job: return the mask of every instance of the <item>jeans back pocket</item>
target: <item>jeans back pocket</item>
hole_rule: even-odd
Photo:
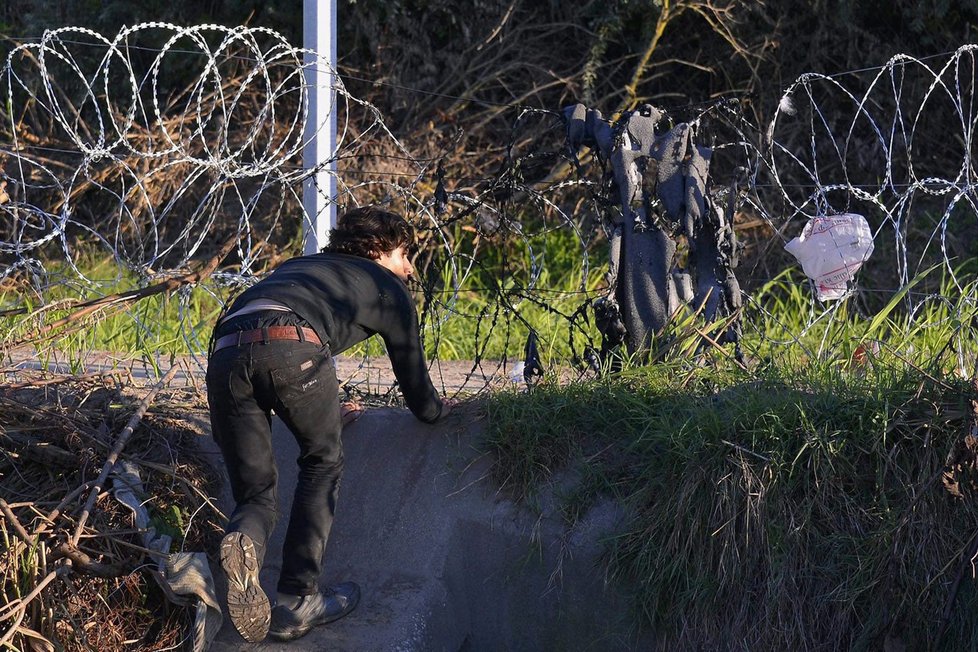
[[[311,400],[324,400],[329,387],[335,383],[329,383],[326,374],[334,372],[329,356],[314,354],[307,358],[300,358],[301,362],[293,365],[271,369],[271,379],[279,400],[285,403],[305,402]]]

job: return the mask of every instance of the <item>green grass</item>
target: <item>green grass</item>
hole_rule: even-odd
[[[138,301],[127,308],[111,310],[84,323],[69,325],[55,341],[57,348],[73,360],[80,360],[86,353],[94,351],[113,351],[151,360],[159,355],[185,355],[193,349],[199,352],[206,349],[211,327],[220,311],[217,301],[202,293],[192,293],[186,296],[155,296]],[[0,327],[5,328],[10,340],[28,338],[42,325],[69,315],[71,311],[51,310],[46,313],[43,320],[26,320],[17,317],[0,319]],[[39,349],[44,350],[44,345],[40,342]]]
[[[152,296],[130,303],[122,303],[60,329],[52,340],[59,351],[80,368],[86,354],[93,351],[113,351],[127,356],[153,360],[161,355],[184,355],[193,350],[206,350],[210,330],[220,311],[221,303],[214,295],[198,288],[194,291]],[[133,273],[119,267],[110,259],[82,256],[75,262],[88,281],[79,280],[76,272],[65,265],[49,265],[47,285],[42,293],[24,288],[0,292],[0,310],[24,308],[29,314],[0,317],[0,328],[5,328],[7,342],[33,338],[44,325],[73,314],[73,309],[58,308],[58,302],[81,302],[135,289],[148,284]],[[36,345],[42,357],[48,354],[47,340]],[[50,305],[53,309],[39,310]]]
[[[545,384],[528,393],[501,393],[490,398],[488,448],[496,455],[496,479],[519,497],[545,489],[556,474],[577,480],[576,488],[565,492],[563,511],[571,523],[597,501],[609,496],[626,507],[627,521],[606,541],[610,576],[634,595],[637,621],[649,624],[668,641],[667,649],[881,649],[886,635],[894,633],[911,649],[977,649],[978,633],[973,615],[978,599],[968,580],[956,599],[946,634],[940,640],[940,617],[978,521],[973,498],[951,499],[939,480],[952,444],[967,432],[969,385],[932,367],[933,380],[883,352],[869,364],[853,368],[829,360],[791,367],[768,365],[746,372],[731,364],[697,366],[678,360],[617,373],[585,384]]]
[[[974,374],[977,349],[975,344],[973,320],[978,312],[978,281],[958,288],[943,278],[936,292],[926,295],[914,292],[926,277],[936,275],[935,270],[917,277],[905,288],[891,296],[879,310],[867,315],[857,306],[855,298],[823,305],[812,298],[811,290],[798,271],[791,268],[757,290],[745,303],[745,344],[755,359],[776,359],[779,364],[794,367],[815,360],[834,360],[844,364],[867,352],[872,356],[883,350],[892,355],[900,355],[923,366],[933,365],[968,376]]]
[[[591,321],[580,317],[572,325],[568,318],[576,312],[588,297],[581,289],[581,278],[572,272],[557,277],[545,270],[540,273],[534,289],[527,290],[522,278],[498,281],[499,291],[484,291],[486,287],[494,288],[494,284],[480,277],[470,278],[460,287],[453,303],[439,305],[428,317],[429,324],[438,324],[437,328],[428,328],[426,344],[428,356],[436,355],[442,359],[500,359],[516,355],[521,357],[526,338],[532,328],[540,339],[540,352],[548,361],[569,360],[573,354],[571,341],[578,352],[590,341],[597,341],[597,332]],[[601,273],[596,270],[591,272],[585,286],[587,292],[593,292],[602,282]],[[443,293],[444,301],[450,301],[450,296]]]
[[[516,255],[509,262],[494,248],[483,266],[464,276],[456,292],[447,264],[429,303],[420,292],[417,303],[423,319],[426,355],[446,360],[498,359],[520,357],[531,327],[539,336],[541,353],[547,361],[568,360],[572,354],[572,341],[577,350],[598,337],[592,324],[580,316],[572,329],[563,315],[573,314],[588,298],[582,290],[593,292],[601,283],[603,270],[596,266],[585,279],[581,279],[579,246],[567,234],[550,234],[544,241],[532,243],[538,252],[548,249],[539,263],[553,264],[560,273],[543,268],[530,287],[529,262]],[[154,296],[104,313],[81,324],[73,324],[57,342],[58,349],[79,363],[89,351],[115,351],[149,359],[161,355],[183,355],[205,351],[211,329],[221,309],[221,299],[227,300],[228,290],[211,285],[174,296]],[[76,271],[64,264],[49,264],[46,288],[41,294],[28,290],[0,292],[0,310],[25,307],[29,312],[58,301],[83,301],[137,288],[147,283],[109,259],[84,253],[74,260],[80,273],[92,282],[79,281]],[[27,338],[40,327],[70,314],[70,310],[46,310],[42,320],[15,316],[0,319],[9,341]],[[346,352],[350,356],[381,356],[386,353],[381,339],[372,338]],[[510,269],[505,275],[497,272],[502,268]]]
[[[589,345],[600,346],[600,338],[587,305],[588,297],[597,296],[604,283],[605,266],[599,256],[584,278],[580,266],[580,243],[565,230],[543,236],[530,243],[541,271],[531,284],[529,258],[518,248],[508,251],[505,246],[483,249],[484,260],[463,278],[457,289],[446,264],[428,299],[418,294],[427,357],[451,360],[521,358],[529,331],[536,332],[544,365],[549,368],[567,364]],[[840,364],[878,354],[883,348],[921,362],[970,374],[975,368],[975,351],[971,322],[975,314],[976,285],[957,289],[933,271],[922,275],[871,315],[862,314],[854,299],[823,305],[814,300],[808,284],[794,268],[765,284],[745,300],[743,348],[750,361],[795,367],[811,360],[835,360]],[[157,296],[107,311],[84,323],[72,324],[56,345],[71,358],[79,360],[90,350],[110,350],[146,358],[204,352],[210,331],[228,291],[212,284],[167,297]],[[139,287],[142,282],[134,273],[121,270],[113,261],[82,254],[75,263],[91,283],[82,283],[67,265],[50,265],[48,287],[41,296],[29,291],[0,293],[0,309],[20,307],[30,310],[62,300],[89,299]],[[41,320],[19,316],[0,318],[10,341],[28,337],[42,325],[69,314],[64,310],[49,310]],[[660,341],[679,335],[685,340],[684,354],[693,355],[701,341],[688,327],[696,320],[681,316],[678,325]],[[377,337],[347,351],[349,355],[383,356],[385,347]],[[912,292],[925,285],[941,289],[925,301]],[[905,309],[908,297],[917,304],[912,314]]]

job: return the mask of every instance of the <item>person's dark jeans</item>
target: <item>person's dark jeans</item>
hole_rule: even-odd
[[[337,379],[328,348],[306,342],[278,340],[216,350],[210,357],[206,379],[212,433],[223,454],[236,506],[226,531],[247,533],[257,544],[262,558],[277,517],[277,473],[271,441],[271,411],[287,425],[299,445],[299,474],[283,552],[283,564],[278,586],[279,592],[297,595],[317,593],[324,551],[333,520],[343,463]],[[220,327],[215,335],[282,323],[289,320],[275,316],[268,318],[235,319],[233,323]]]

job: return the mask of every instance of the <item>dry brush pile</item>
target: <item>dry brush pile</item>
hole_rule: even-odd
[[[16,650],[171,650],[188,640],[193,611],[169,602],[160,576],[160,551],[145,548],[146,534],[172,537],[170,550],[213,551],[225,520],[209,496],[216,494],[220,476],[196,452],[199,432],[185,416],[202,410],[201,401],[195,389],[164,389],[162,383],[134,397],[129,379],[117,373],[64,377],[7,371],[0,397],[0,643]],[[139,528],[132,510],[113,496],[119,481],[108,474],[119,460],[136,466],[146,492],[135,492],[149,514],[149,527]]]

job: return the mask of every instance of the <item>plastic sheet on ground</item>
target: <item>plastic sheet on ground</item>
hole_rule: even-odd
[[[192,630],[185,649],[202,652],[208,648],[220,630],[223,619],[206,555],[201,552],[170,553],[172,540],[169,535],[159,534],[150,524],[150,517],[140,496],[145,494],[138,467],[129,461],[120,461],[115,464],[111,473],[114,497],[132,511],[136,527],[143,531],[143,546],[152,551],[151,557],[157,566],[153,575],[170,601],[181,606],[189,607],[195,610]]]

